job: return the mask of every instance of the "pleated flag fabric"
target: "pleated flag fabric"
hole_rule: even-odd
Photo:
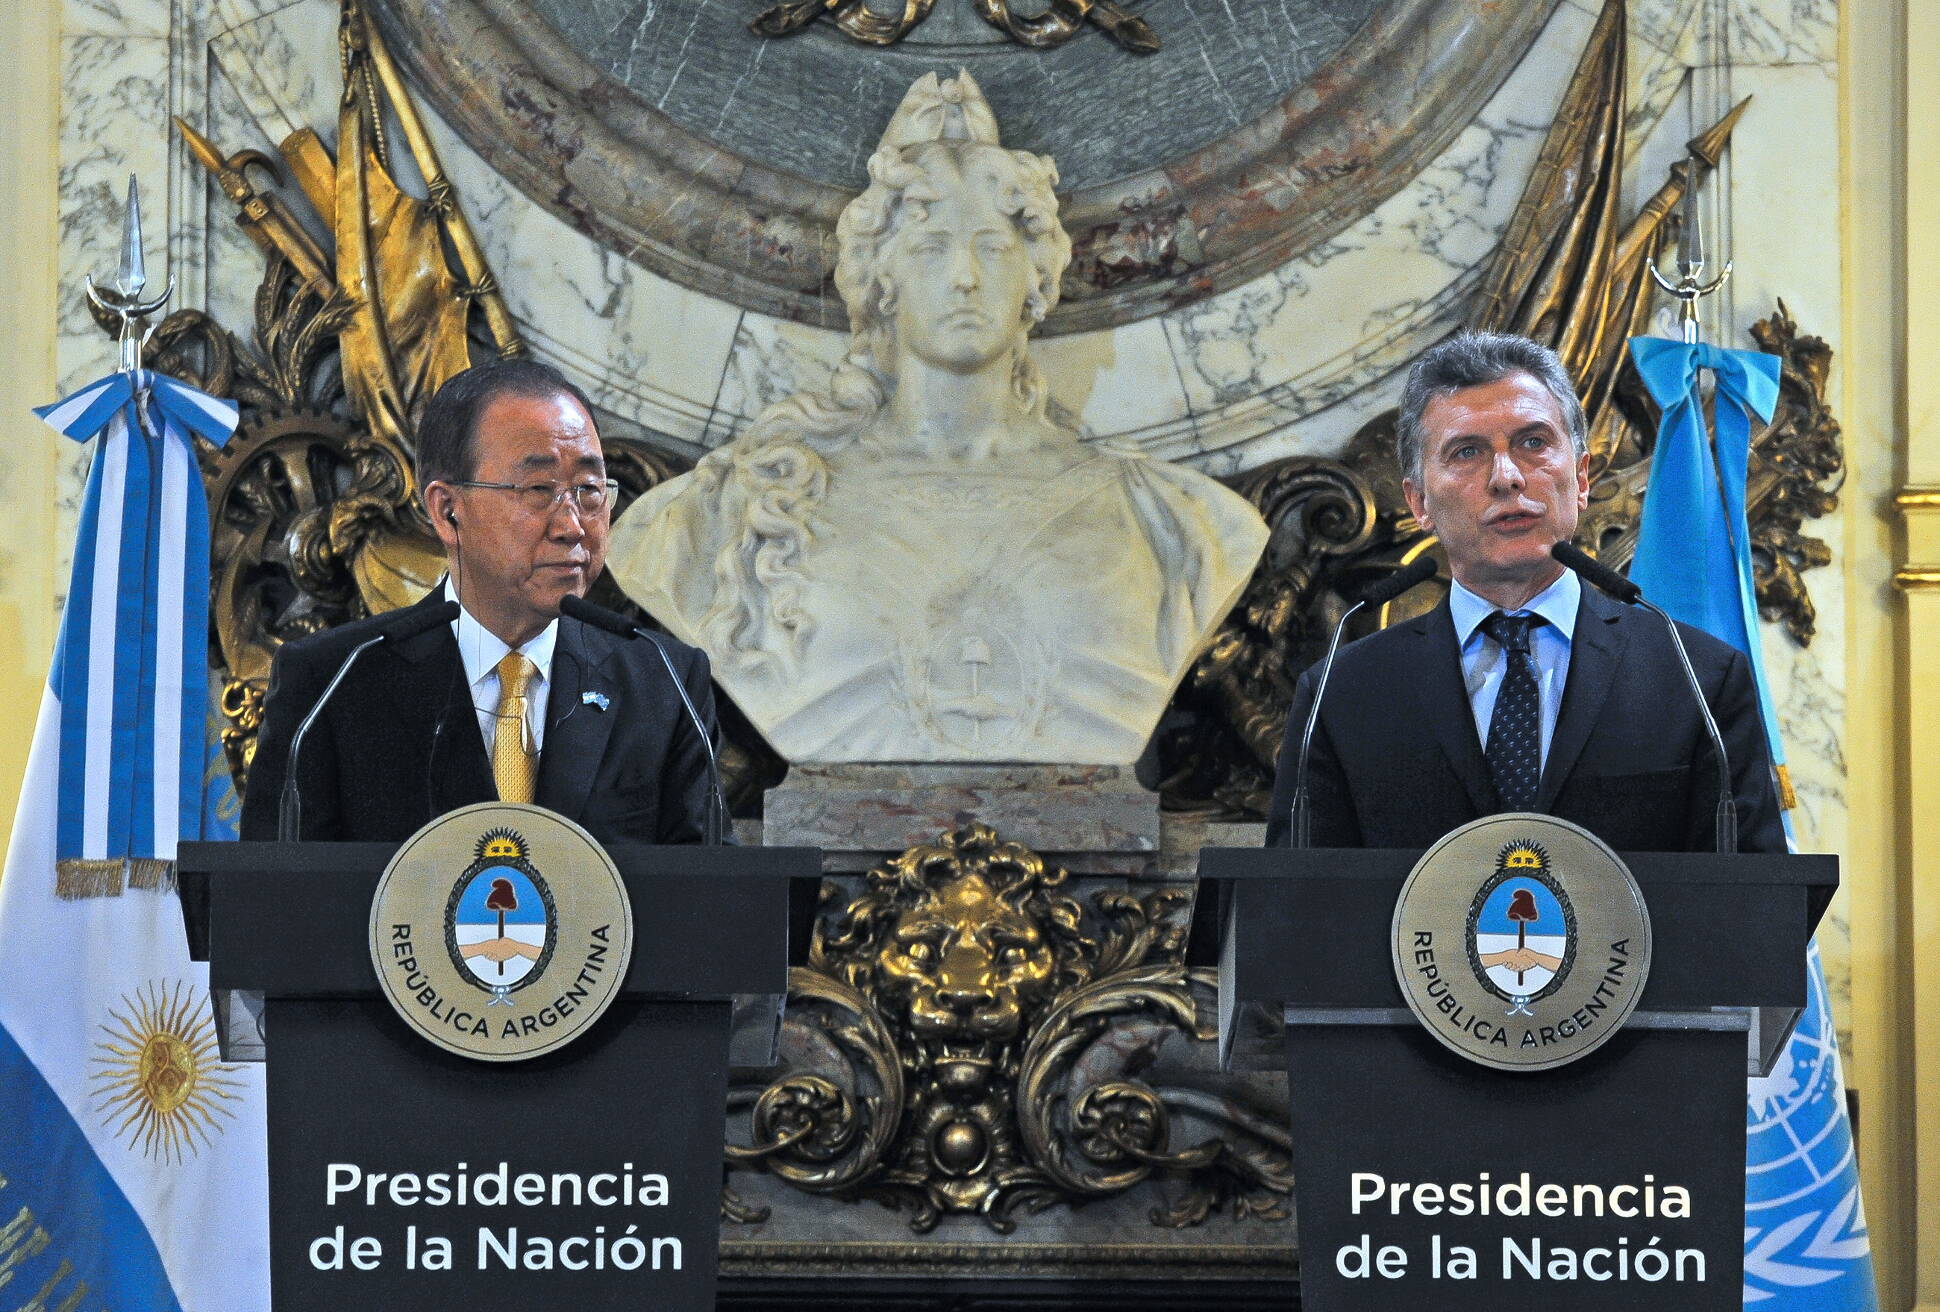
[[[1761,650],[1745,505],[1752,415],[1769,422],[1779,394],[1780,360],[1770,355],[1640,336],[1630,341],[1632,356],[1663,416],[1654,450],[1637,549],[1629,573],[1651,599],[1675,617],[1737,647],[1750,661],[1775,765],[1784,760]],[[1817,943],[1808,953],[1808,1007],[1769,1077],[1751,1080],[1748,1088],[1744,1303],[1773,1312],[1876,1312],[1878,1302],[1837,1042]],[[1715,457],[1699,390],[1700,370],[1711,370],[1715,381]]]
[[[87,483],[67,603],[0,885],[0,1227],[0,1300],[11,1306],[163,1312],[263,1312],[268,1306],[266,1165],[262,1067],[220,1061],[204,966],[191,962],[169,870],[179,840],[233,837],[237,804],[211,723],[208,662],[209,519],[191,433],[221,445],[235,428],[236,408],[160,374],[116,373],[37,413],[73,440],[97,442]]]

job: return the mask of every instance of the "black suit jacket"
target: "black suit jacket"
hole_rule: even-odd
[[[385,642],[363,654],[305,739],[300,767],[304,840],[402,841],[438,815],[471,803],[496,800],[497,793],[452,627],[443,623],[402,643]],[[535,802],[579,823],[603,842],[697,843],[703,839],[707,778],[705,752],[659,658],[645,640],[627,641],[564,617],[559,621]],[[349,651],[385,621],[379,618],[349,624],[283,647],[273,666],[264,720],[244,802],[240,835],[245,839],[274,839],[291,737]],[[705,654],[663,636],[671,658],[711,734],[715,730],[712,692]],[[444,593],[436,589],[419,607],[439,605]],[[605,710],[582,697],[589,691],[605,697]]]
[[[1500,810],[1462,675],[1453,621],[1446,601],[1437,609],[1341,648],[1325,695],[1309,761],[1314,846],[1423,849],[1460,824]],[[1584,826],[1618,851],[1712,851],[1718,782],[1714,752],[1662,621],[1654,615],[1619,604],[1585,585],[1578,613],[1565,689],[1534,809]],[[1726,747],[1734,785],[1741,851],[1784,852],[1786,845],[1749,663],[1741,652],[1697,629],[1678,625]],[[1279,759],[1266,842],[1288,844],[1300,739],[1318,675],[1317,664],[1300,678]]]

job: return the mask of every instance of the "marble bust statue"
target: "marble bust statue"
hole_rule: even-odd
[[[679,637],[706,650],[721,684],[779,753],[792,761],[1126,763],[1138,758],[1175,686],[1243,589],[1268,537],[1264,522],[1243,498],[1193,470],[1089,444],[1048,416],[1048,386],[1027,351],[1027,334],[1054,306],[1071,245],[1058,219],[1051,159],[1000,147],[993,113],[967,74],[943,81],[931,73],[912,86],[869,163],[870,185],[840,216],[836,285],[851,314],[851,347],[826,390],[792,394],[685,474],[644,494],[614,526],[608,563],[626,593]]]

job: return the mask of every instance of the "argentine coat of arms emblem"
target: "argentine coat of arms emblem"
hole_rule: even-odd
[[[606,851],[580,826],[538,806],[485,803],[455,810],[427,825],[399,848],[377,886],[370,917],[371,958],[385,996],[408,1025],[437,1046],[461,1055],[488,1061],[520,1060],[556,1050],[591,1028],[618,994],[632,952],[632,917],[625,886]]]
[[[1484,817],[1448,833],[1424,854],[1405,883],[1395,909],[1392,930],[1393,963],[1403,995],[1423,1026],[1448,1048],[1478,1063],[1504,1070],[1548,1070],[1582,1058],[1612,1037],[1630,1016],[1643,990],[1651,959],[1651,926],[1641,892],[1621,859],[1588,830],[1548,815],[1513,813]]]

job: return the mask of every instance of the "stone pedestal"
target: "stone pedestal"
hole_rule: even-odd
[[[1263,827],[1256,823],[1218,823],[1196,815],[1161,813],[1158,796],[1140,785],[1130,767],[1101,766],[883,764],[794,765],[781,785],[767,793],[759,840],[764,846],[799,845],[822,847],[829,873],[857,872],[966,823],[980,822],[1076,874],[1118,874],[1155,879],[1192,878],[1202,845],[1258,845]]]

